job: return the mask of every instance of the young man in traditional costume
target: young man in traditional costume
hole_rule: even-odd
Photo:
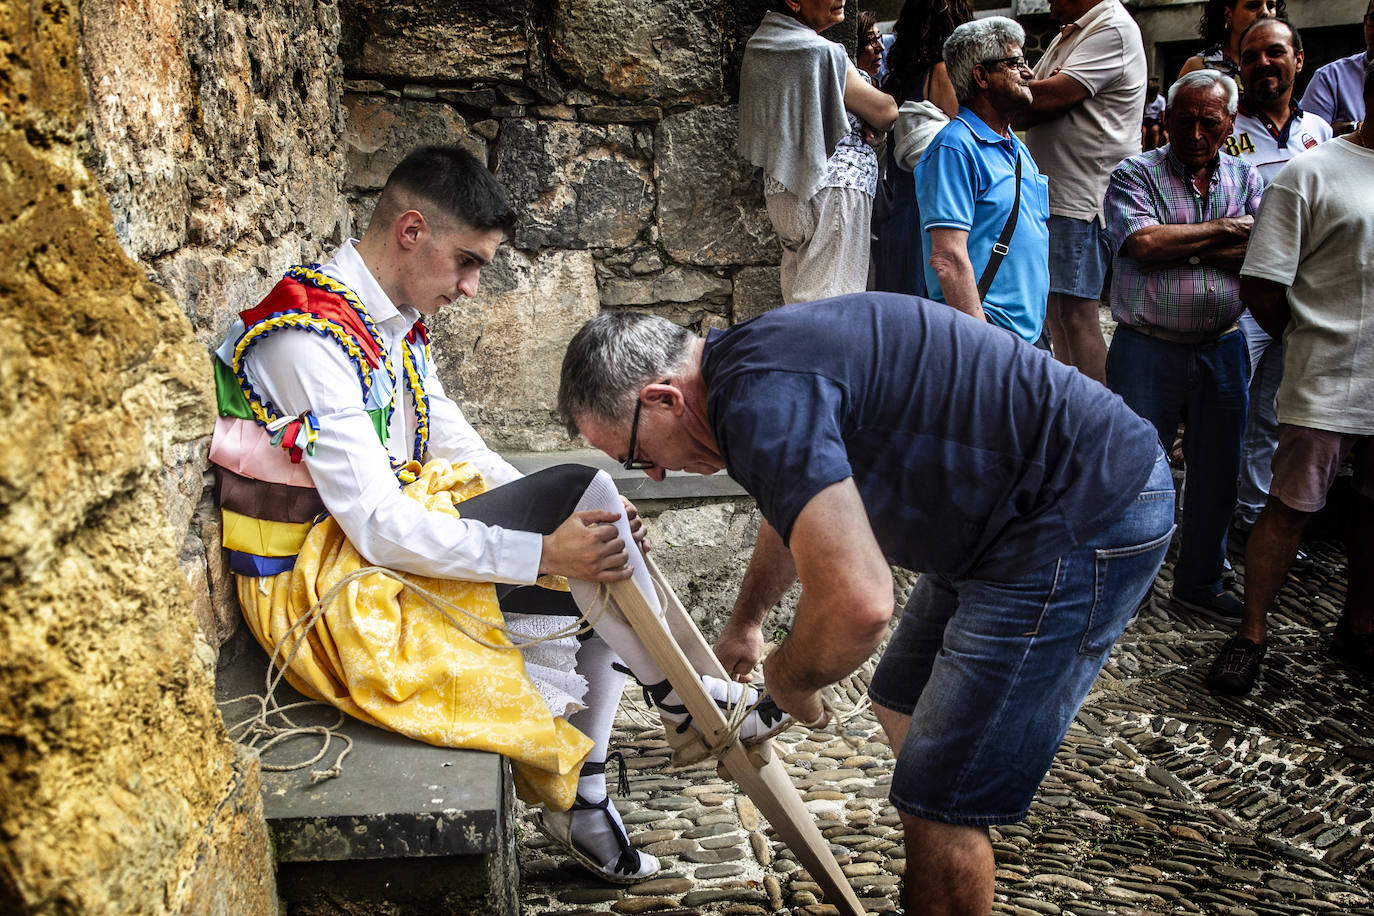
[[[286,676],[293,686],[371,723],[435,744],[491,750],[511,757],[522,798],[547,804],[539,826],[586,868],[613,882],[637,882],[659,870],[655,858],[633,848],[604,786],[609,734],[624,682],[622,658],[678,734],[686,732],[687,712],[600,584],[633,578],[655,609],[659,606],[642,557],[643,525],[604,472],[567,464],[526,477],[488,447],[440,385],[430,355],[424,319],[459,297],[470,297],[515,218],[501,185],[471,154],[452,146],[413,151],[389,176],[363,239],[346,241],[323,267],[292,267],[261,304],[242,313],[214,355],[220,415],[211,446],[227,547],[245,618],[263,648],[290,660]],[[789,722],[765,697],[740,731],[746,743],[761,740]],[[718,701],[754,702],[758,691],[704,679]],[[580,613],[593,625],[580,641],[572,635]]]

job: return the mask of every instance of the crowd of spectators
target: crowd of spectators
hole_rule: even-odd
[[[862,20],[858,62],[897,105],[896,118],[868,123],[882,139],[868,280],[831,293],[870,289],[921,295],[1016,335],[1109,387],[1154,428],[1184,478],[1173,603],[1241,625],[1208,672],[1211,689],[1240,694],[1253,688],[1265,652],[1264,616],[1291,564],[1306,564],[1299,536],[1346,458],[1355,457],[1350,586],[1334,647],[1336,654],[1374,674],[1374,589],[1363,570],[1374,569],[1374,434],[1371,345],[1374,316],[1374,153],[1364,117],[1374,79],[1374,0],[1362,16],[1366,50],[1314,68],[1283,0],[1207,0],[1199,24],[1201,46],[1171,82],[1149,76],[1140,30],[1120,0],[1050,0],[1049,13],[1062,27],[1037,62],[1027,63],[1022,26],[1002,17],[973,18],[964,0],[908,0],[887,43],[870,20]],[[809,0],[784,0],[795,19],[831,5]],[[1239,585],[1227,551],[1245,549],[1247,582]],[[1116,323],[1108,351],[1099,318],[1104,298]],[[1304,95],[1294,91],[1302,73],[1315,69]],[[780,179],[767,175],[771,196]]]

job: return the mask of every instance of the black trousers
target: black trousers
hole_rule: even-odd
[[[597,471],[593,468],[571,463],[548,468],[498,487],[458,504],[458,510],[463,517],[514,530],[535,532],[544,535],[551,534],[572,514]],[[536,586],[497,584],[497,595],[503,612],[577,617],[580,612],[569,593],[549,590]]]

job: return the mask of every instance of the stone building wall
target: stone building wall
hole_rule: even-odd
[[[503,448],[542,450],[569,446],[551,411],[562,347],[578,326],[604,308],[645,308],[698,329],[723,326],[778,304],[778,246],[765,213],[757,171],[738,158],[735,149],[738,69],[744,43],[767,7],[767,0],[580,0],[446,3],[411,0],[401,4],[364,1],[347,5],[342,16],[349,189],[358,226],[365,223],[370,197],[405,151],[420,143],[449,138],[486,157],[511,194],[520,216],[512,237],[485,274],[479,297],[450,309],[433,322],[443,381],[484,434]],[[852,22],[827,35],[852,42]]]
[[[109,205],[89,165],[91,112],[80,66],[83,56],[77,3],[51,0],[42,4],[0,4],[0,41],[6,60],[0,84],[0,251],[0,450],[0,913],[275,913],[270,848],[263,824],[254,762],[236,757],[211,696],[213,654],[197,634],[189,585],[177,561],[191,499],[170,498],[163,473],[208,429],[213,411],[206,356],[181,308],[121,250]]]
[[[605,309],[649,310],[697,330],[727,326],[780,304],[778,245],[765,210],[759,171],[737,157],[738,72],[745,42],[769,5],[767,0],[584,0],[464,2],[362,0],[342,5],[340,51],[345,71],[347,185],[354,226],[365,226],[375,192],[404,153],[422,142],[458,142],[485,158],[510,193],[519,215],[516,228],[484,274],[478,296],[455,303],[429,323],[441,379],[488,441],[500,449],[545,451],[574,447],[552,412],[563,349],[578,326]],[[660,562],[708,632],[728,613],[758,526],[752,499],[734,499],[684,507],[653,503],[650,519],[662,525]],[[856,4],[850,0],[845,24],[825,33],[853,49]]]
[[[378,0],[138,0],[133,5],[91,0],[81,14],[84,64],[91,97],[90,163],[109,197],[119,243],[183,307],[201,344],[213,345],[238,311],[257,302],[288,264],[319,260],[345,237],[361,235],[384,178],[405,153],[422,143],[460,143],[486,161],[510,190],[521,219],[472,300],[457,303],[432,323],[434,347],[444,384],[490,443],[502,450],[553,450],[572,446],[552,410],[562,349],[576,328],[603,308],[646,308],[698,329],[727,325],[778,304],[778,248],[763,206],[759,174],[734,154],[738,69],[744,43],[767,7],[767,0],[541,0],[383,3]],[[191,582],[196,616],[211,645],[219,645],[238,625],[236,604],[220,550],[202,437],[179,445],[169,459],[166,481],[182,570]],[[852,15],[826,36],[853,44]]]
[[[648,308],[698,328],[726,325],[777,303],[777,254],[754,173],[734,157],[734,104],[742,46],[767,0],[57,0],[0,6],[0,44],[7,52],[0,105],[0,249],[14,268],[2,275],[0,441],[0,912],[268,912],[276,906],[253,761],[236,757],[211,698],[213,650],[239,625],[221,554],[205,459],[213,408],[207,347],[293,263],[313,261],[366,224],[373,194],[392,165],[418,142],[464,142],[495,168],[521,209],[520,223],[474,299],[435,322],[434,342],[447,386],[497,448],[550,450],[570,445],[550,410],[562,345],[581,322],[604,308]],[[746,503],[697,506],[667,519],[672,542],[736,557],[726,578],[736,577],[756,517]],[[683,590],[725,602],[731,586],[692,581]],[[853,44],[852,18],[832,36]],[[694,518],[725,533],[702,539]]]
[[[90,134],[84,151],[110,202],[117,241],[180,306],[203,350],[216,343],[237,312],[255,303],[290,264],[316,261],[351,230],[344,198],[342,67],[338,57],[339,11],[331,0],[90,0],[81,6],[82,61],[90,96]],[[237,627],[237,611],[219,548],[219,524],[208,485],[206,428],[171,452],[165,481],[174,530],[180,534],[179,564],[192,585],[195,615],[211,644],[218,645]]]

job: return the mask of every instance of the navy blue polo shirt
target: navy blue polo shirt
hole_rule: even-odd
[[[707,391],[707,417],[729,474],[755,498],[765,518],[787,543],[797,516],[818,491],[853,476],[878,542],[892,564],[958,578],[1008,579],[1046,564],[1110,525],[1143,488],[1158,453],[1157,434],[1112,392],[1011,335],[940,303],[886,293],[863,293],[780,308],[708,337],[701,365]]]

